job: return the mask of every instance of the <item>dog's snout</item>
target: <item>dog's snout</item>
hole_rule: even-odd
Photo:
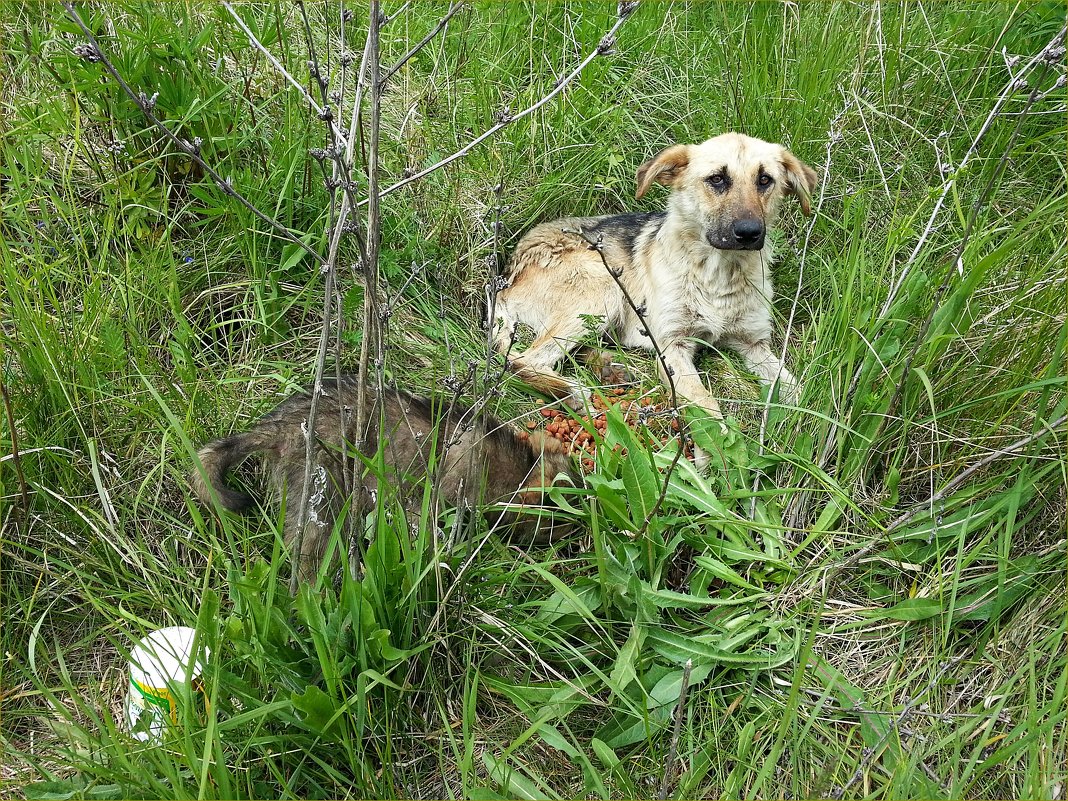
[[[765,232],[764,224],[759,219],[742,219],[734,222],[732,228],[732,232],[739,245],[746,246],[756,245],[763,240]]]
[[[706,240],[712,247],[724,250],[760,250],[764,245],[766,230],[763,220],[753,217],[741,217],[709,228],[706,232]]]

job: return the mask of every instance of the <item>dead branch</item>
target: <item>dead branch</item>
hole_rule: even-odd
[[[151,112],[156,100],[142,93],[136,94],[118,72],[111,61],[101,49],[97,40],[85,24],[71,2],[63,2],[64,7],[83,33],[91,46],[93,54],[100,62],[121,88],[137,105],[146,119],[172,143],[188,156],[209,175],[222,192],[238,201],[259,219],[273,228],[286,240],[299,246],[321,266],[325,264],[325,259],[316,250],[306,243],[294,232],[259,209],[236,190],[229,179],[225,179],[200,156],[200,142],[196,139],[190,142],[177,136]]]
[[[455,152],[427,168],[404,178],[381,191],[378,198],[383,198],[401,188],[421,179],[443,167],[465,156],[481,143],[495,134],[508,125],[528,116],[552,100],[570,83],[598,56],[610,53],[614,47],[616,34],[635,9],[638,3],[621,3],[619,16],[616,22],[594,50],[587,55],[572,72],[558,81],[553,90],[525,109],[516,114],[504,114],[499,122]],[[363,200],[360,205],[366,204],[370,200]]]

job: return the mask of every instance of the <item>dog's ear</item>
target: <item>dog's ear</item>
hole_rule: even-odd
[[[636,177],[637,185],[636,198],[640,199],[646,192],[653,181],[666,185],[671,185],[689,164],[689,145],[675,145],[664,150],[653,159],[644,163],[638,170]]]
[[[810,167],[801,161],[789,151],[783,149],[779,158],[786,175],[786,193],[796,195],[802,207],[803,213],[807,216],[811,216],[811,195],[818,182],[818,174]]]
[[[542,431],[535,430],[528,433],[524,431],[518,432],[521,434],[526,434],[526,441],[532,452],[537,456],[541,456],[544,454],[554,454],[563,452],[563,447],[561,442],[555,438],[546,434]]]

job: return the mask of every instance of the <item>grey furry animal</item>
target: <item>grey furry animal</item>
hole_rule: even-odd
[[[350,531],[373,506],[375,494],[388,485],[396,489],[407,512],[418,514],[427,475],[434,469],[442,498],[455,506],[472,507],[482,503],[504,503],[518,507],[541,505],[544,490],[562,473],[577,483],[575,469],[558,441],[539,432],[523,432],[483,414],[478,420],[469,408],[438,403],[390,388],[377,401],[369,388],[369,420],[362,452],[357,452],[356,412],[358,384],[356,375],[343,375],[338,379],[325,379],[317,410],[312,483],[300,554],[294,554],[302,580],[312,579],[320,565],[330,535],[347,502]],[[306,429],[311,397],[310,387],[290,397],[255,423],[249,431],[208,443],[197,452],[200,464],[191,477],[194,490],[204,505],[241,513],[254,505],[254,498],[227,485],[226,474],[247,457],[259,453],[271,469],[274,484],[287,495],[284,535],[287,546],[295,547],[301,526],[299,504],[305,476]],[[519,508],[493,512],[489,519],[495,525],[507,525],[519,536],[543,540],[547,526],[537,515],[523,514]],[[386,470],[381,477],[367,467],[381,445]],[[380,412],[385,424],[379,431]]]

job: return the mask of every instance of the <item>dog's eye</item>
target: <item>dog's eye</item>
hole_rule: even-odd
[[[724,182],[724,176],[720,174],[715,174],[710,176],[705,180],[709,183],[714,186],[721,186]]]
[[[767,187],[774,183],[774,179],[768,174],[764,173],[759,176],[758,181],[758,185],[762,187]]]

